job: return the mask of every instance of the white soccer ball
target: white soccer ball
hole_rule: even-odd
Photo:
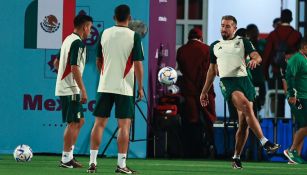
[[[23,144],[19,145],[15,148],[15,149],[13,154],[16,161],[19,162],[27,162],[31,161],[32,157],[33,157],[33,153],[31,148],[27,145]]]
[[[175,83],[176,83],[177,79],[177,74],[176,70],[171,67],[170,67],[166,66],[168,67],[163,67],[158,73],[158,81],[163,84],[167,85],[171,85]]]

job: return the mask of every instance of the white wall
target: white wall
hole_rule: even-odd
[[[272,23],[273,19],[280,16],[281,0],[209,0],[208,11],[208,44],[213,42],[220,37],[220,25],[221,17],[225,15],[231,15],[235,16],[238,22],[238,28],[245,27],[249,24],[253,23],[257,25],[261,33],[269,33],[272,29]],[[296,0],[284,0],[283,6],[284,10],[286,8],[290,9],[293,13],[293,18],[296,19]],[[291,24],[292,26],[296,26],[295,19]]]
[[[280,16],[281,0],[209,0],[208,7],[208,38],[207,42],[209,45],[217,39],[221,38],[220,31],[220,27],[221,17],[225,15],[231,15],[235,16],[238,22],[238,28],[245,27],[249,24],[253,23],[257,25],[261,33],[268,33],[273,30],[272,23],[275,18]],[[217,77],[214,84],[216,95],[216,110],[218,116],[223,116],[223,98],[219,86],[219,80]],[[296,0],[283,0],[283,9],[287,8],[291,10],[293,14],[293,22],[290,24],[295,27],[296,25],[295,18],[296,20]],[[289,114],[288,110],[285,115]]]

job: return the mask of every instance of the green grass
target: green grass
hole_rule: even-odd
[[[139,174],[150,175],[233,175],[274,175],[307,175],[307,165],[289,165],[285,163],[257,162],[243,162],[244,170],[233,170],[230,165],[230,161],[200,160],[168,160],[146,159],[128,159],[128,165],[139,172]],[[42,175],[71,175],[86,174],[89,157],[76,157],[86,167],[78,169],[64,169],[58,167],[60,156],[41,156],[35,155],[31,162],[25,163],[17,163],[11,155],[0,155],[0,175],[33,175],[37,174]],[[112,158],[98,158],[98,174],[114,174],[115,167],[117,159]]]

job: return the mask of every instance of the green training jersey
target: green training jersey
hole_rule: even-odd
[[[241,77],[248,76],[246,68],[246,56],[251,54],[255,49],[249,40],[242,38],[238,36],[234,38],[229,40],[224,40],[222,39],[215,42],[211,44],[210,49],[210,63],[215,64],[217,64],[218,68],[220,78],[229,77]]]
[[[288,96],[291,97],[297,96],[295,97],[300,98],[307,99],[307,60],[306,55],[305,55],[300,52],[299,52],[295,54],[289,59],[286,71],[286,79],[288,86]]]
[[[82,75],[84,70],[86,59],[86,48],[81,39],[79,35],[75,33],[72,33],[72,34],[66,37],[62,44],[59,56],[59,65],[56,83],[56,87],[55,94],[57,96],[64,96],[76,94],[80,94],[80,90],[74,78],[71,70],[71,66],[74,65],[78,66],[81,74]]]
[[[99,84],[97,92],[112,93],[119,94],[129,96],[133,96],[134,78],[134,61],[140,61],[144,60],[143,49],[140,35],[126,27],[120,26],[113,26],[103,31],[102,35],[101,35],[97,50],[97,57],[102,60],[103,65],[102,65]]]

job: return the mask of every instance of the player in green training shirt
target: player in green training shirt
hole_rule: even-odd
[[[267,153],[275,153],[280,146],[279,144],[272,143],[264,136],[258,120],[257,119],[254,114],[252,101],[254,100],[255,94],[254,87],[248,77],[246,67],[253,69],[261,62],[261,58],[249,41],[245,39],[234,35],[237,28],[237,20],[232,15],[222,16],[221,25],[221,32],[222,38],[210,45],[210,64],[205,84],[200,97],[201,106],[208,106],[208,92],[213,82],[216,75],[218,74],[220,78],[220,87],[225,100],[231,100],[237,110],[238,115],[239,127],[236,136],[235,150],[232,165],[234,169],[243,169],[240,157],[248,137],[249,127],[259,140]],[[246,63],[246,55],[249,55],[251,59],[247,65]]]
[[[307,56],[306,58],[307,50],[307,39],[306,37],[302,40],[300,49],[297,53],[292,56],[288,62],[286,73],[286,79],[288,87],[288,101],[290,105],[292,112],[296,119],[298,129],[295,134],[292,146],[288,149],[283,151],[285,155],[293,164],[301,164],[306,162],[299,156],[298,151],[302,149],[303,144],[303,140],[306,135],[307,137]]]

